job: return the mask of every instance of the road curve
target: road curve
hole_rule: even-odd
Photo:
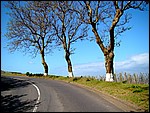
[[[28,85],[20,88],[12,88],[18,91],[19,89],[19,94],[27,94],[26,99],[32,101],[32,106],[30,102],[29,102],[30,107],[28,108],[31,108],[26,110],[28,111],[32,111],[32,113],[34,108],[35,110],[36,103],[38,98],[40,98],[36,110],[36,112],[124,112],[121,109],[109,102],[99,95],[93,92],[81,87],[68,83],[60,81],[45,79],[38,78],[20,77],[13,77],[13,79],[21,80],[24,81],[19,83],[21,83],[26,82],[24,83],[28,83]],[[40,97],[39,97],[37,89],[35,87],[34,88],[32,84],[35,84],[38,88],[40,93]],[[12,90],[10,92],[7,90],[9,93],[14,93]],[[17,94],[15,91],[15,96]]]
[[[35,108],[37,102],[38,96],[37,90],[36,89],[27,79],[23,78],[15,77],[11,77],[1,76],[1,108],[1,112],[33,112],[33,111]]]

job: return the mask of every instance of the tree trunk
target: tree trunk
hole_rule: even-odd
[[[92,30],[95,35],[96,39],[96,42],[99,46],[103,53],[105,57],[105,61],[106,73],[106,81],[114,81],[113,78],[114,80],[113,76],[114,72],[113,67],[113,61],[114,55],[113,51],[114,47],[113,45],[114,43],[114,39],[112,39],[112,33],[111,36],[111,40],[110,47],[109,48],[105,48],[102,41],[101,40],[100,36],[99,36],[95,26],[95,23],[92,23],[92,27],[93,29]]]
[[[44,67],[44,76],[47,76],[48,74],[48,66],[46,62],[45,61],[43,62],[42,63]]]
[[[109,52],[105,55],[105,60],[106,74],[106,81],[114,81],[113,74],[114,74],[113,63],[114,55],[113,51]]]
[[[45,52],[41,51],[42,61],[42,63],[44,67],[44,76],[47,76],[48,74],[48,66],[46,62],[45,61],[44,53]]]
[[[69,55],[70,57],[70,53],[68,52],[66,52],[65,58],[67,62],[68,68],[68,73],[69,77],[74,77],[72,69],[72,65]]]

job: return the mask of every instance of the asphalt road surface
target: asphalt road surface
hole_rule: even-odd
[[[1,111],[4,112],[124,112],[115,105],[104,99],[104,98],[97,94],[87,89],[74,85],[73,84],[60,81],[44,79],[37,78],[21,77],[11,77],[1,76]]]

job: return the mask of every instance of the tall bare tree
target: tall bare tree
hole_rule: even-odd
[[[51,32],[51,26],[50,24],[51,20],[49,17],[49,13],[50,11],[48,7],[50,6],[50,2],[46,2],[42,1],[41,2],[37,1],[27,1],[21,2],[15,1],[9,1],[6,7],[10,9],[10,12],[8,13],[11,19],[10,20],[8,24],[8,31],[6,34],[9,40],[8,47],[11,52],[13,52],[17,50],[23,50],[23,52],[27,53],[27,52],[31,53],[34,57],[39,53],[40,53],[42,59],[42,63],[44,67],[44,75],[48,75],[48,66],[45,60],[45,54],[51,52],[53,37],[53,32]]]
[[[83,24],[83,22],[79,20],[79,16],[75,11],[74,13],[75,2],[71,1],[55,1],[52,6],[53,14],[52,18],[53,18],[52,24],[58,40],[57,41],[57,45],[62,45],[63,48],[65,53],[65,57],[68,67],[68,71],[69,77],[74,77],[73,73],[72,64],[70,57],[70,55],[74,53],[75,48],[72,47],[73,43],[74,43],[78,40],[82,40],[86,38],[87,34],[87,30],[88,30],[87,26]]]
[[[120,41],[118,41],[116,40],[119,35],[128,30],[132,28],[127,25],[131,17],[131,15],[125,12],[129,9],[135,9],[144,10],[147,3],[148,2],[140,1],[87,1],[81,2],[80,0],[79,5],[82,7],[78,7],[80,8],[76,10],[80,15],[81,20],[87,24],[91,25],[92,29],[92,33],[93,32],[95,36],[96,42],[102,51],[105,57],[106,78],[106,81],[111,81],[115,80],[113,78],[114,71],[113,67],[114,53],[114,47],[118,45],[120,45]],[[81,9],[86,11],[84,13],[80,13],[80,11]]]

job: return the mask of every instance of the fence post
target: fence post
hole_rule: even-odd
[[[132,82],[132,79],[130,74],[128,74],[128,80],[127,80],[129,84]]]

